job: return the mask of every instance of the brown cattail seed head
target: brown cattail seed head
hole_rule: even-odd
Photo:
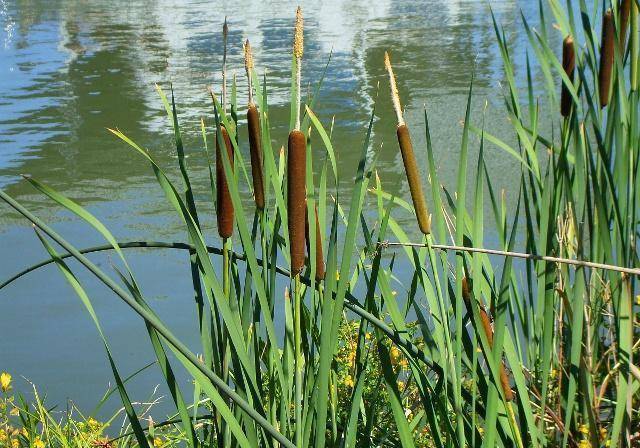
[[[301,59],[303,55],[303,20],[302,11],[300,6],[298,6],[296,12],[295,26],[294,37],[293,49],[294,55],[297,59]]]
[[[325,269],[321,236],[321,231],[319,223],[317,204],[316,204],[314,212],[315,216],[315,243],[316,249],[315,258],[316,270],[315,277],[316,281],[320,281],[324,279],[325,275]],[[305,228],[306,236],[307,252],[309,257],[311,257],[311,240],[309,236],[309,230],[310,222],[307,210],[306,219],[306,230]]]
[[[248,105],[247,117],[251,165],[254,193],[256,205],[259,210],[263,210],[265,205],[264,196],[263,159],[261,144],[261,140],[259,114],[257,107],[253,104]]]
[[[408,127],[404,124],[397,126],[397,136],[407,178],[414,207],[420,230],[425,235],[430,234],[430,218],[428,214],[416,161],[409,132]]]
[[[478,309],[482,327],[490,347],[493,348],[493,330],[489,316],[483,307],[479,306]],[[511,389],[509,380],[503,360],[500,365],[500,378],[501,386],[505,395],[506,401],[512,401],[514,397]],[[468,313],[472,314],[473,312],[472,306],[474,301],[471,298],[471,293],[469,284],[467,278],[463,276],[462,283],[462,291],[463,299],[467,308]]]
[[[619,19],[620,29],[619,35],[620,43],[620,47],[621,53],[624,53],[626,42],[626,38],[629,21],[632,0],[622,0],[619,6],[620,16],[620,21]]]
[[[225,174],[221,150],[219,142],[219,138],[216,138],[216,184],[217,206],[217,218],[218,232],[221,238],[225,239],[231,237],[233,233],[234,217],[234,210],[228,186],[228,180]],[[234,156],[233,147],[228,133],[224,126],[220,126],[220,136],[224,143],[232,169],[234,164]]]
[[[575,54],[573,38],[569,35],[563,40],[563,49],[562,66],[568,78],[573,82],[575,65]],[[561,92],[561,115],[566,118],[570,113],[573,100],[567,87],[563,81]]]
[[[304,266],[305,256],[305,244],[306,198],[306,140],[304,134],[298,130],[294,130],[289,133],[288,144],[287,177],[288,211],[288,227],[290,243],[291,271],[293,276],[298,275]]]
[[[608,103],[611,78],[614,55],[614,27],[612,11],[608,9],[603,16],[602,27],[600,62],[598,79],[599,83],[599,87],[600,103],[601,107],[605,107]]]

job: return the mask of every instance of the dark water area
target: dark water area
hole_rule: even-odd
[[[166,115],[153,85],[173,86],[196,196],[204,211],[204,227],[211,242],[217,244],[212,205],[208,198],[208,169],[200,134],[200,119],[211,127],[214,117],[207,86],[220,91],[221,31],[225,14],[229,21],[229,71],[237,75],[239,104],[246,103],[242,40],[250,38],[258,71],[267,75],[274,150],[285,144],[289,121],[290,52],[295,2],[238,1],[213,3],[202,1],[0,1],[0,187],[44,219],[79,248],[104,243],[97,233],[34,191],[20,175],[29,174],[85,206],[121,240],[187,241],[184,227],[164,198],[147,163],[105,129],[119,128],[154,155],[170,174],[178,176],[177,157]],[[383,61],[384,50],[390,51],[422,172],[426,180],[424,106],[428,110],[439,176],[445,187],[455,187],[463,116],[471,74],[475,70],[472,121],[479,126],[485,116],[486,130],[511,143],[513,136],[504,112],[501,82],[504,76],[489,7],[508,34],[519,77],[524,74],[526,39],[519,19],[521,11],[535,27],[537,20],[536,2],[508,0],[347,1],[305,2],[305,58],[302,82],[311,92],[331,58],[315,112],[327,127],[335,120],[333,138],[339,164],[339,194],[349,199],[367,123],[374,112],[373,138],[368,151],[378,153],[378,173],[387,192],[410,198],[395,140],[395,125]],[[30,389],[21,375],[46,391],[49,404],[62,404],[72,398],[82,409],[91,409],[113,380],[107,360],[90,318],[55,267],[49,266],[0,291],[0,370],[13,373],[18,391]],[[147,249],[126,252],[151,305],[179,337],[196,347],[197,330],[186,254]],[[124,376],[154,360],[143,324],[125,305],[94,279],[78,270],[104,327]],[[0,204],[0,281],[47,256],[28,222],[4,204]],[[508,204],[514,202],[520,169],[514,159],[489,144],[485,153],[496,191],[505,190]],[[131,382],[134,400],[146,400],[161,379],[157,369],[149,369]],[[111,256],[99,253],[90,257],[110,273]],[[416,225],[398,210],[397,220],[416,236]],[[471,139],[469,167],[475,167],[479,139]],[[323,157],[323,146],[317,142],[313,153]]]

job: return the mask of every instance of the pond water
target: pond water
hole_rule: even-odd
[[[177,216],[167,205],[147,163],[107,132],[106,127],[118,127],[152,152],[169,172],[178,173],[170,129],[153,84],[173,85],[198,200],[207,201],[207,168],[198,131],[201,117],[211,126],[213,114],[207,86],[220,90],[221,30],[225,14],[229,21],[229,71],[238,74],[240,104],[246,101],[242,53],[242,40],[250,38],[259,72],[266,71],[269,83],[274,149],[285,143],[289,117],[290,53],[295,2],[246,0],[213,2],[169,0],[107,1],[0,0],[0,187],[42,217],[79,248],[103,242],[97,234],[35,192],[19,175],[27,173],[81,203],[104,222],[120,240],[186,241],[186,235]],[[423,106],[429,111],[439,173],[445,187],[455,185],[462,121],[472,69],[476,71],[472,108],[474,123],[480,123],[486,106],[487,129],[504,139],[513,139],[502,107],[501,81],[503,73],[488,4],[485,0],[370,1],[366,0],[335,0],[302,4],[305,16],[305,58],[302,81],[313,88],[332,54],[316,112],[326,126],[335,117],[334,139],[340,168],[340,193],[348,198],[368,119],[376,105],[371,151],[379,151],[378,170],[386,190],[409,198],[395,141],[394,121],[383,62],[384,50],[390,51],[420,163],[425,173]],[[101,397],[113,377],[92,323],[73,292],[53,266],[21,279],[0,292],[0,369],[13,373],[18,391],[28,391],[27,378],[47,393],[49,404],[63,405],[68,397],[87,410]],[[196,343],[196,331],[188,267],[183,253],[130,251],[130,261],[151,304],[180,338]],[[93,299],[124,376],[153,360],[142,322],[93,278],[80,274]],[[29,224],[6,205],[0,203],[0,281],[46,256]],[[520,10],[535,24],[537,2],[503,0],[488,2],[510,37],[519,70],[523,67],[526,42],[519,20]],[[505,190],[510,199],[520,173],[516,162],[494,147],[486,149],[496,188]],[[135,400],[146,400],[160,379],[156,369],[139,375],[130,385]],[[212,212],[204,219],[209,239],[217,243]],[[107,255],[91,257],[109,271],[111,260]],[[479,145],[472,140],[470,167]]]

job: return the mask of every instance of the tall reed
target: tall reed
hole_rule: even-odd
[[[384,59],[384,64],[388,74],[393,105],[397,120],[397,127],[396,132],[405,170],[414,207],[420,230],[424,235],[430,234],[431,230],[430,218],[428,213],[416,160],[410,135],[409,130],[404,120],[394,73],[391,64],[388,53],[385,50]]]

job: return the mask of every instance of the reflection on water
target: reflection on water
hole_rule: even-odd
[[[125,2],[103,1],[0,0],[0,187],[55,223],[57,228],[81,246],[99,242],[95,234],[33,192],[18,175],[28,173],[86,205],[121,238],[184,239],[179,220],[167,208],[146,164],[107,132],[105,127],[118,127],[155,154],[171,173],[177,171],[167,120],[152,84],[173,84],[198,197],[206,201],[207,172],[198,130],[200,118],[211,124],[213,114],[206,88],[220,89],[221,29],[225,14],[229,16],[229,68],[238,75],[240,104],[246,99],[242,54],[242,40],[250,38],[258,69],[267,72],[275,149],[284,143],[289,119],[288,105],[292,24],[296,2],[251,0],[218,2],[173,0]],[[423,104],[428,107],[442,183],[452,185],[455,178],[461,121],[472,67],[476,70],[474,117],[480,122],[485,100],[489,100],[490,131],[509,139],[500,106],[501,65],[487,3],[482,0],[371,1],[367,0],[336,0],[304,4],[306,44],[303,76],[311,91],[332,55],[316,112],[325,124],[335,117],[334,139],[341,172],[340,188],[348,196],[364,131],[375,104],[372,150],[381,148],[377,170],[389,190],[408,196],[407,185],[395,181],[400,173],[400,158],[394,142],[394,125],[381,56],[390,50],[416,148],[423,148]],[[110,377],[89,323],[68,288],[53,269],[48,269],[0,293],[3,332],[13,337],[0,339],[0,368],[11,370],[47,387],[53,402],[69,395],[93,404]],[[184,303],[190,296],[182,255],[163,254],[166,264],[148,264],[142,252],[133,256],[146,292],[179,335],[195,342]],[[99,313],[115,346],[122,348],[119,359],[126,373],[140,367],[141,353],[150,354],[141,334],[138,321],[105,291],[94,288]],[[0,260],[0,278],[44,256],[27,224],[6,207],[0,205],[0,248],[13,255]],[[516,23],[520,8],[535,23],[534,1],[492,0],[491,6],[513,41],[513,54],[524,55],[524,37]],[[502,173],[517,173],[511,160],[488,147],[488,162]],[[496,189],[510,185],[514,178],[496,179]],[[110,259],[97,257],[107,267]]]

